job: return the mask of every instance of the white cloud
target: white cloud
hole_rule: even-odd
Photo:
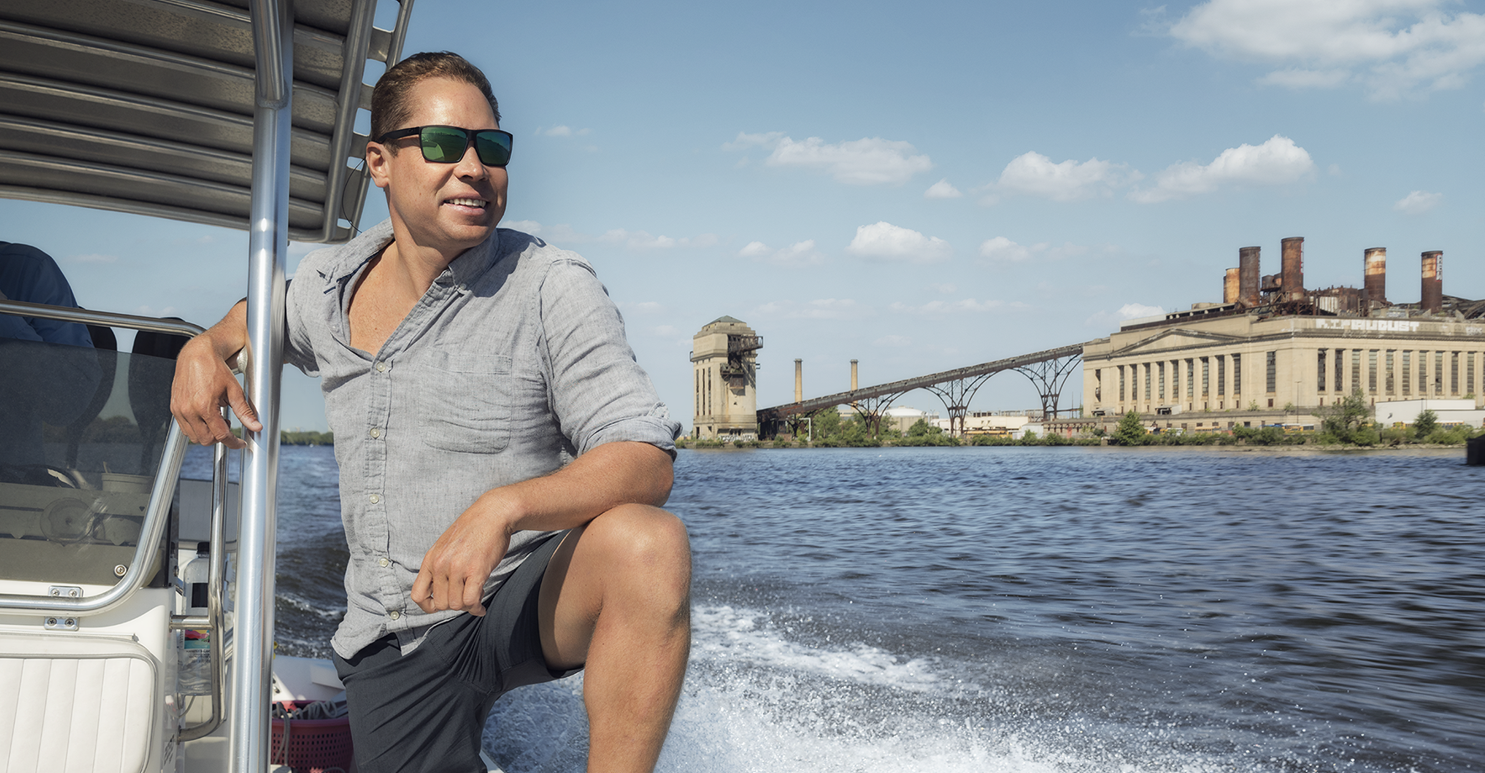
[[[1149,306],[1136,303],[1124,304],[1117,312],[1102,311],[1091,316],[1085,321],[1086,325],[1102,328],[1117,327],[1119,323],[1124,321],[1162,315],[1166,313],[1163,308],[1156,306]]]
[[[538,236],[541,234],[542,227],[539,222],[530,220],[521,220],[507,221],[503,220],[500,224],[500,227],[506,228]]]
[[[90,253],[88,254],[76,255],[66,258],[65,262],[73,263],[92,264],[100,264],[115,263],[119,260],[116,255],[96,253]]]
[[[1307,88],[1331,88],[1341,85],[1351,79],[1350,73],[1343,69],[1316,70],[1294,69],[1273,71],[1258,79],[1258,83],[1265,85],[1275,85],[1294,89]]]
[[[877,339],[872,342],[873,346],[899,348],[911,346],[912,342],[909,337],[894,334],[882,337]]]
[[[1451,0],[1213,0],[1196,7],[1168,29],[1170,36],[1216,56],[1262,63],[1276,67],[1258,82],[1292,88],[1333,88],[1352,82],[1361,82],[1373,98],[1397,98],[1421,91],[1460,88],[1472,70],[1485,61],[1485,15],[1465,12],[1450,15],[1443,10]]]
[[[646,302],[628,303],[619,304],[621,310],[638,315],[646,315],[664,312],[665,308],[662,303],[651,301]]]
[[[826,172],[839,182],[855,185],[902,184],[915,175],[933,168],[928,155],[918,153],[909,142],[870,138],[831,144],[815,136],[798,142],[778,131],[761,134],[740,133],[735,140],[722,146],[724,150],[737,151],[755,147],[767,147],[773,150],[763,163],[769,166],[806,168]]]
[[[781,266],[799,266],[819,264],[824,258],[815,250],[816,244],[813,240],[804,240],[784,248],[774,249],[759,241],[751,241],[738,252],[739,256]]]
[[[532,220],[513,220],[500,222],[500,227],[516,230],[536,236],[553,245],[578,244],[593,241],[593,237],[579,232],[566,224],[559,224],[547,226]]]
[[[1129,198],[1142,203],[1153,203],[1210,192],[1226,184],[1277,185],[1291,184],[1313,176],[1316,166],[1308,152],[1286,137],[1276,135],[1257,147],[1246,144],[1225,150],[1208,165],[1186,162],[1172,165],[1158,175],[1153,188],[1132,192]]]
[[[1025,260],[1031,256],[1031,250],[1002,236],[997,236],[982,243],[979,249],[981,256],[992,259],[1016,262]]]
[[[781,132],[772,132],[756,134],[751,134],[740,132],[734,141],[722,144],[722,149],[726,151],[737,151],[760,146],[771,147],[786,136]]]
[[[774,319],[797,319],[840,320],[857,319],[872,316],[873,312],[871,308],[852,299],[842,299],[828,298],[814,300],[803,303],[787,300],[769,302],[753,310],[751,315]]]
[[[930,288],[941,294],[949,295],[955,293],[957,289],[956,285],[949,283],[935,283],[930,285]]]
[[[936,237],[928,237],[919,232],[882,221],[875,224],[858,227],[857,233],[847,248],[849,252],[866,258],[917,263],[928,263],[947,260],[952,253],[952,247],[945,241]]]
[[[1409,215],[1420,215],[1430,210],[1442,202],[1443,195],[1439,193],[1432,193],[1416,190],[1411,192],[1393,205],[1393,210]]]
[[[963,195],[961,191],[951,184],[945,178],[936,183],[926,190],[923,194],[925,198],[934,199],[946,199],[959,198]]]
[[[1134,303],[1122,305],[1117,314],[1120,319],[1126,320],[1142,318],[1166,314],[1166,311],[1162,307],[1145,305]]]
[[[1025,304],[991,300],[981,301],[971,298],[953,301],[935,300],[916,306],[898,302],[893,303],[888,307],[891,312],[930,316],[939,316],[957,313],[981,313],[1004,310],[1010,308],[1026,308]]]
[[[590,133],[592,129],[574,129],[565,125],[559,125],[544,130],[539,127],[537,130],[537,134],[552,137],[562,137],[583,136]]]
[[[1093,158],[1085,162],[1069,160],[1054,164],[1049,157],[1030,151],[1010,161],[1002,172],[998,181],[987,188],[991,193],[982,203],[993,204],[999,194],[1004,193],[1037,196],[1063,202],[1111,195],[1112,189],[1140,177],[1138,173],[1126,173],[1127,166]]]
[[[645,231],[631,231],[624,229],[611,229],[599,237],[599,241],[621,245],[630,250],[644,250],[667,249],[678,247],[708,247],[716,244],[718,240],[714,234],[702,234],[695,237],[676,238],[663,235],[654,236]]]
[[[1021,245],[1002,236],[998,236],[981,243],[979,250],[981,256],[995,261],[1018,262],[1035,257],[1054,260],[1081,255],[1089,251],[1088,247],[1071,243],[1055,246],[1047,242],[1038,243],[1028,246]]]

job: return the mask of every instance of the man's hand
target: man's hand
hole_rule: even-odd
[[[425,556],[412,589],[411,598],[425,612],[453,609],[482,617],[486,611],[481,602],[485,581],[503,558],[508,548],[512,532],[496,514],[502,509],[495,503],[501,499],[500,488],[487,493],[461,515],[439,538]]]
[[[187,343],[178,356],[172,389],[171,410],[186,437],[192,442],[207,446],[220,441],[230,448],[237,449],[244,447],[245,443],[233,435],[221,412],[222,407],[230,407],[245,427],[256,432],[262,429],[256,411],[225,361],[246,345],[246,321],[245,303],[238,303],[220,323]]]
[[[520,530],[557,531],[583,526],[600,514],[628,502],[660,506],[667,500],[673,480],[672,460],[666,452],[644,442],[612,442],[590,449],[558,472],[487,491],[441,535],[425,555],[411,593],[412,600],[425,612],[452,609],[482,615],[486,612],[481,603],[484,583],[508,550],[511,535]]]

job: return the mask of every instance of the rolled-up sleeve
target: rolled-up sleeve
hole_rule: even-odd
[[[627,342],[620,313],[590,267],[579,259],[554,260],[538,294],[543,349],[549,374],[550,400],[563,432],[580,454],[604,443],[620,441],[648,442],[673,456],[680,425],[672,419]]]
[[[327,324],[322,316],[315,316],[315,310],[324,305],[315,303],[317,299],[305,295],[326,293],[326,278],[314,268],[311,258],[316,253],[311,253],[301,263],[295,279],[289,283],[286,290],[285,311],[284,362],[296,367],[310,377],[320,376],[311,338],[312,326]]]

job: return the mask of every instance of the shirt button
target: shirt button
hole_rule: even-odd
[[[395,620],[399,619],[400,615],[399,611],[394,610],[389,613],[390,619]]]
[[[378,427],[372,427],[369,432],[371,438],[375,439],[380,437],[381,432]]]
[[[384,361],[378,361],[375,365],[376,372],[383,373],[388,369],[388,364]]]
[[[378,563],[380,567],[387,567],[390,563],[388,558],[384,557],[379,559]]]
[[[374,493],[369,495],[369,500],[371,504],[378,504],[380,500],[379,494]]]

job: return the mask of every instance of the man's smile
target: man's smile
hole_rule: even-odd
[[[488,202],[482,199],[476,198],[457,197],[448,199],[443,203],[467,207],[482,209],[486,207]]]

